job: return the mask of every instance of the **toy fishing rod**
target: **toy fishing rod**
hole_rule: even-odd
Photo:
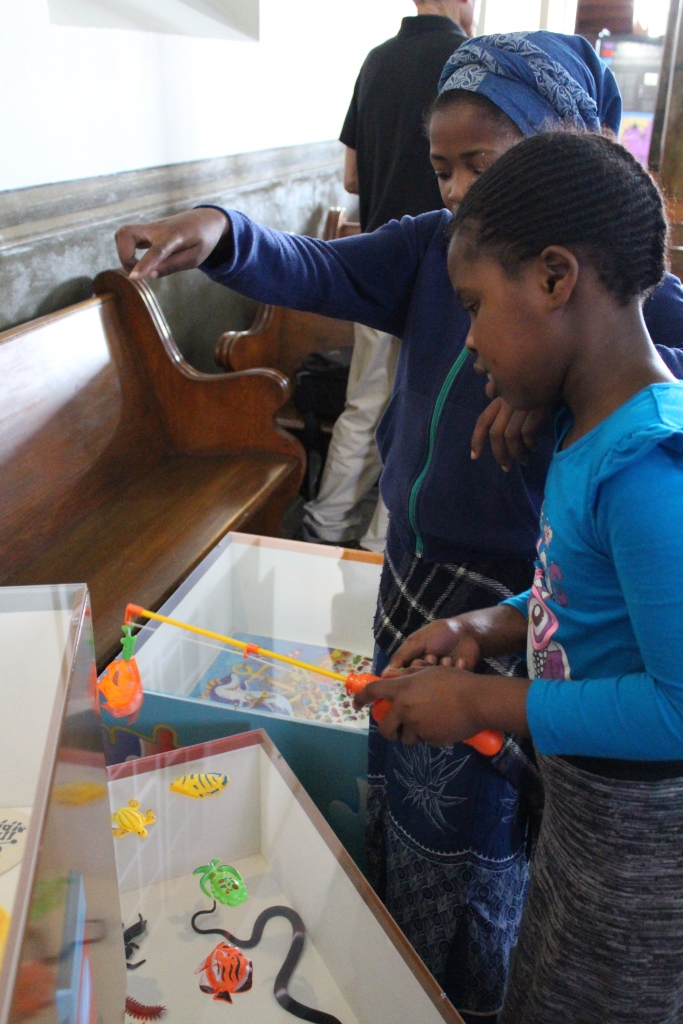
[[[263,648],[255,644],[237,640],[148,610],[134,604],[127,604],[124,622],[130,626],[134,617],[152,619],[196,634],[241,649],[244,657],[257,656],[270,658],[344,683],[347,695],[352,696],[361,691],[366,685],[381,678],[369,673],[357,673],[351,672],[345,675],[304,662]],[[501,733],[490,730],[485,730],[464,741],[485,756],[493,756],[499,752],[503,744],[503,737]],[[371,710],[374,721],[381,722],[391,708],[391,701],[383,698],[373,702]]]

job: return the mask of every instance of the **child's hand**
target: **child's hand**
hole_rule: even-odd
[[[392,676],[372,682],[354,696],[354,706],[358,709],[376,700],[387,699],[392,705],[378,726],[380,732],[387,740],[413,744],[423,741],[434,746],[443,746],[468,739],[485,729],[525,736],[529,735],[526,713],[526,696],[530,683],[528,679],[481,675],[444,666],[421,668],[410,668],[398,673],[391,669]]]
[[[354,705],[358,708],[375,700],[385,698],[391,700],[391,708],[379,725],[379,731],[387,740],[413,744],[424,741],[433,746],[443,746],[469,738],[483,728],[477,718],[476,691],[483,677],[444,666],[437,666],[419,670],[413,669],[369,684],[354,697]]]
[[[409,637],[392,657],[383,675],[389,675],[391,670],[412,666],[436,665],[453,666],[460,669],[473,670],[481,659],[482,655],[478,639],[463,617],[437,620],[418,630]]]
[[[487,385],[487,394],[494,399],[478,418],[471,440],[472,458],[477,460],[483,453],[487,437],[491,444],[493,455],[505,472],[509,471],[512,461],[517,460],[523,464],[527,461],[529,453],[534,447],[538,430],[547,419],[551,411],[547,408],[535,409],[531,411],[514,410],[501,398],[489,394],[489,385]]]
[[[144,224],[122,226],[115,235],[119,257],[124,268],[132,279],[150,278],[155,279],[178,271],[197,268],[213,251],[221,240],[230,233],[231,225],[227,214],[218,209],[202,207],[155,222]],[[139,259],[135,252],[139,249],[147,249],[146,253]]]

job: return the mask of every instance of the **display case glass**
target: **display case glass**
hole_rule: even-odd
[[[107,718],[109,764],[255,728],[264,728],[352,855],[362,864],[368,716],[355,712],[342,684],[321,675],[242,651],[153,620],[139,632],[135,655],[146,697],[139,716],[133,724]],[[374,643],[372,629],[382,558],[374,554],[240,534],[229,534],[159,611],[168,616],[345,675],[349,671],[366,672],[371,669]]]
[[[110,767],[110,809],[116,817],[115,843],[124,925],[135,930],[135,948],[129,949],[128,1000],[143,1018],[170,1023],[293,1024],[298,1018],[335,1024],[433,1024],[461,1020],[263,731],[257,731]],[[296,1000],[308,1015],[299,1014],[288,1000]],[[299,961],[291,952],[303,945]]]
[[[0,979],[0,1022],[52,1021],[64,1024],[101,1020],[107,1024],[119,1023],[126,989],[114,855],[112,847],[101,726],[92,701],[95,679],[94,650],[87,589],[84,585],[0,588],[0,698],[4,712],[0,718],[0,947],[3,952]]]

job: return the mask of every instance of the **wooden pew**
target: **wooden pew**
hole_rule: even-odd
[[[244,331],[227,331],[220,336],[216,345],[215,358],[218,365],[229,371],[239,371],[261,367],[280,370],[290,381],[308,355],[312,353],[353,346],[353,323],[264,304],[259,304],[251,328]],[[329,209],[323,236],[324,241],[360,233],[360,224],[348,221],[345,209],[337,207]],[[303,418],[291,401],[276,416],[277,425],[286,430],[304,430]],[[331,434],[333,423],[320,424],[324,433]]]
[[[126,603],[131,600],[155,610],[226,533],[237,528],[276,536],[282,511],[297,492],[304,470],[304,454],[299,442],[274,425],[274,416],[289,397],[289,383],[277,369],[259,369],[228,375],[207,375],[190,368],[178,351],[154,295],[145,283],[131,282],[121,271],[106,271],[94,280],[96,297],[0,334],[0,583],[4,585],[87,582],[91,595],[98,667],[103,667],[116,652]]]
[[[327,241],[334,239],[352,236],[360,233],[361,228],[359,222],[349,221],[347,216],[346,209],[341,207],[333,207],[328,210],[325,226],[323,232],[323,240]]]

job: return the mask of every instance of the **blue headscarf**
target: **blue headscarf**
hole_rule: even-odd
[[[439,83],[439,92],[456,89],[480,93],[488,98],[511,119],[525,136],[533,135],[560,121],[594,131],[605,125],[618,134],[622,107],[621,96],[614,76],[582,36],[537,31],[526,33],[495,34],[477,37],[462,44],[445,65]]]

